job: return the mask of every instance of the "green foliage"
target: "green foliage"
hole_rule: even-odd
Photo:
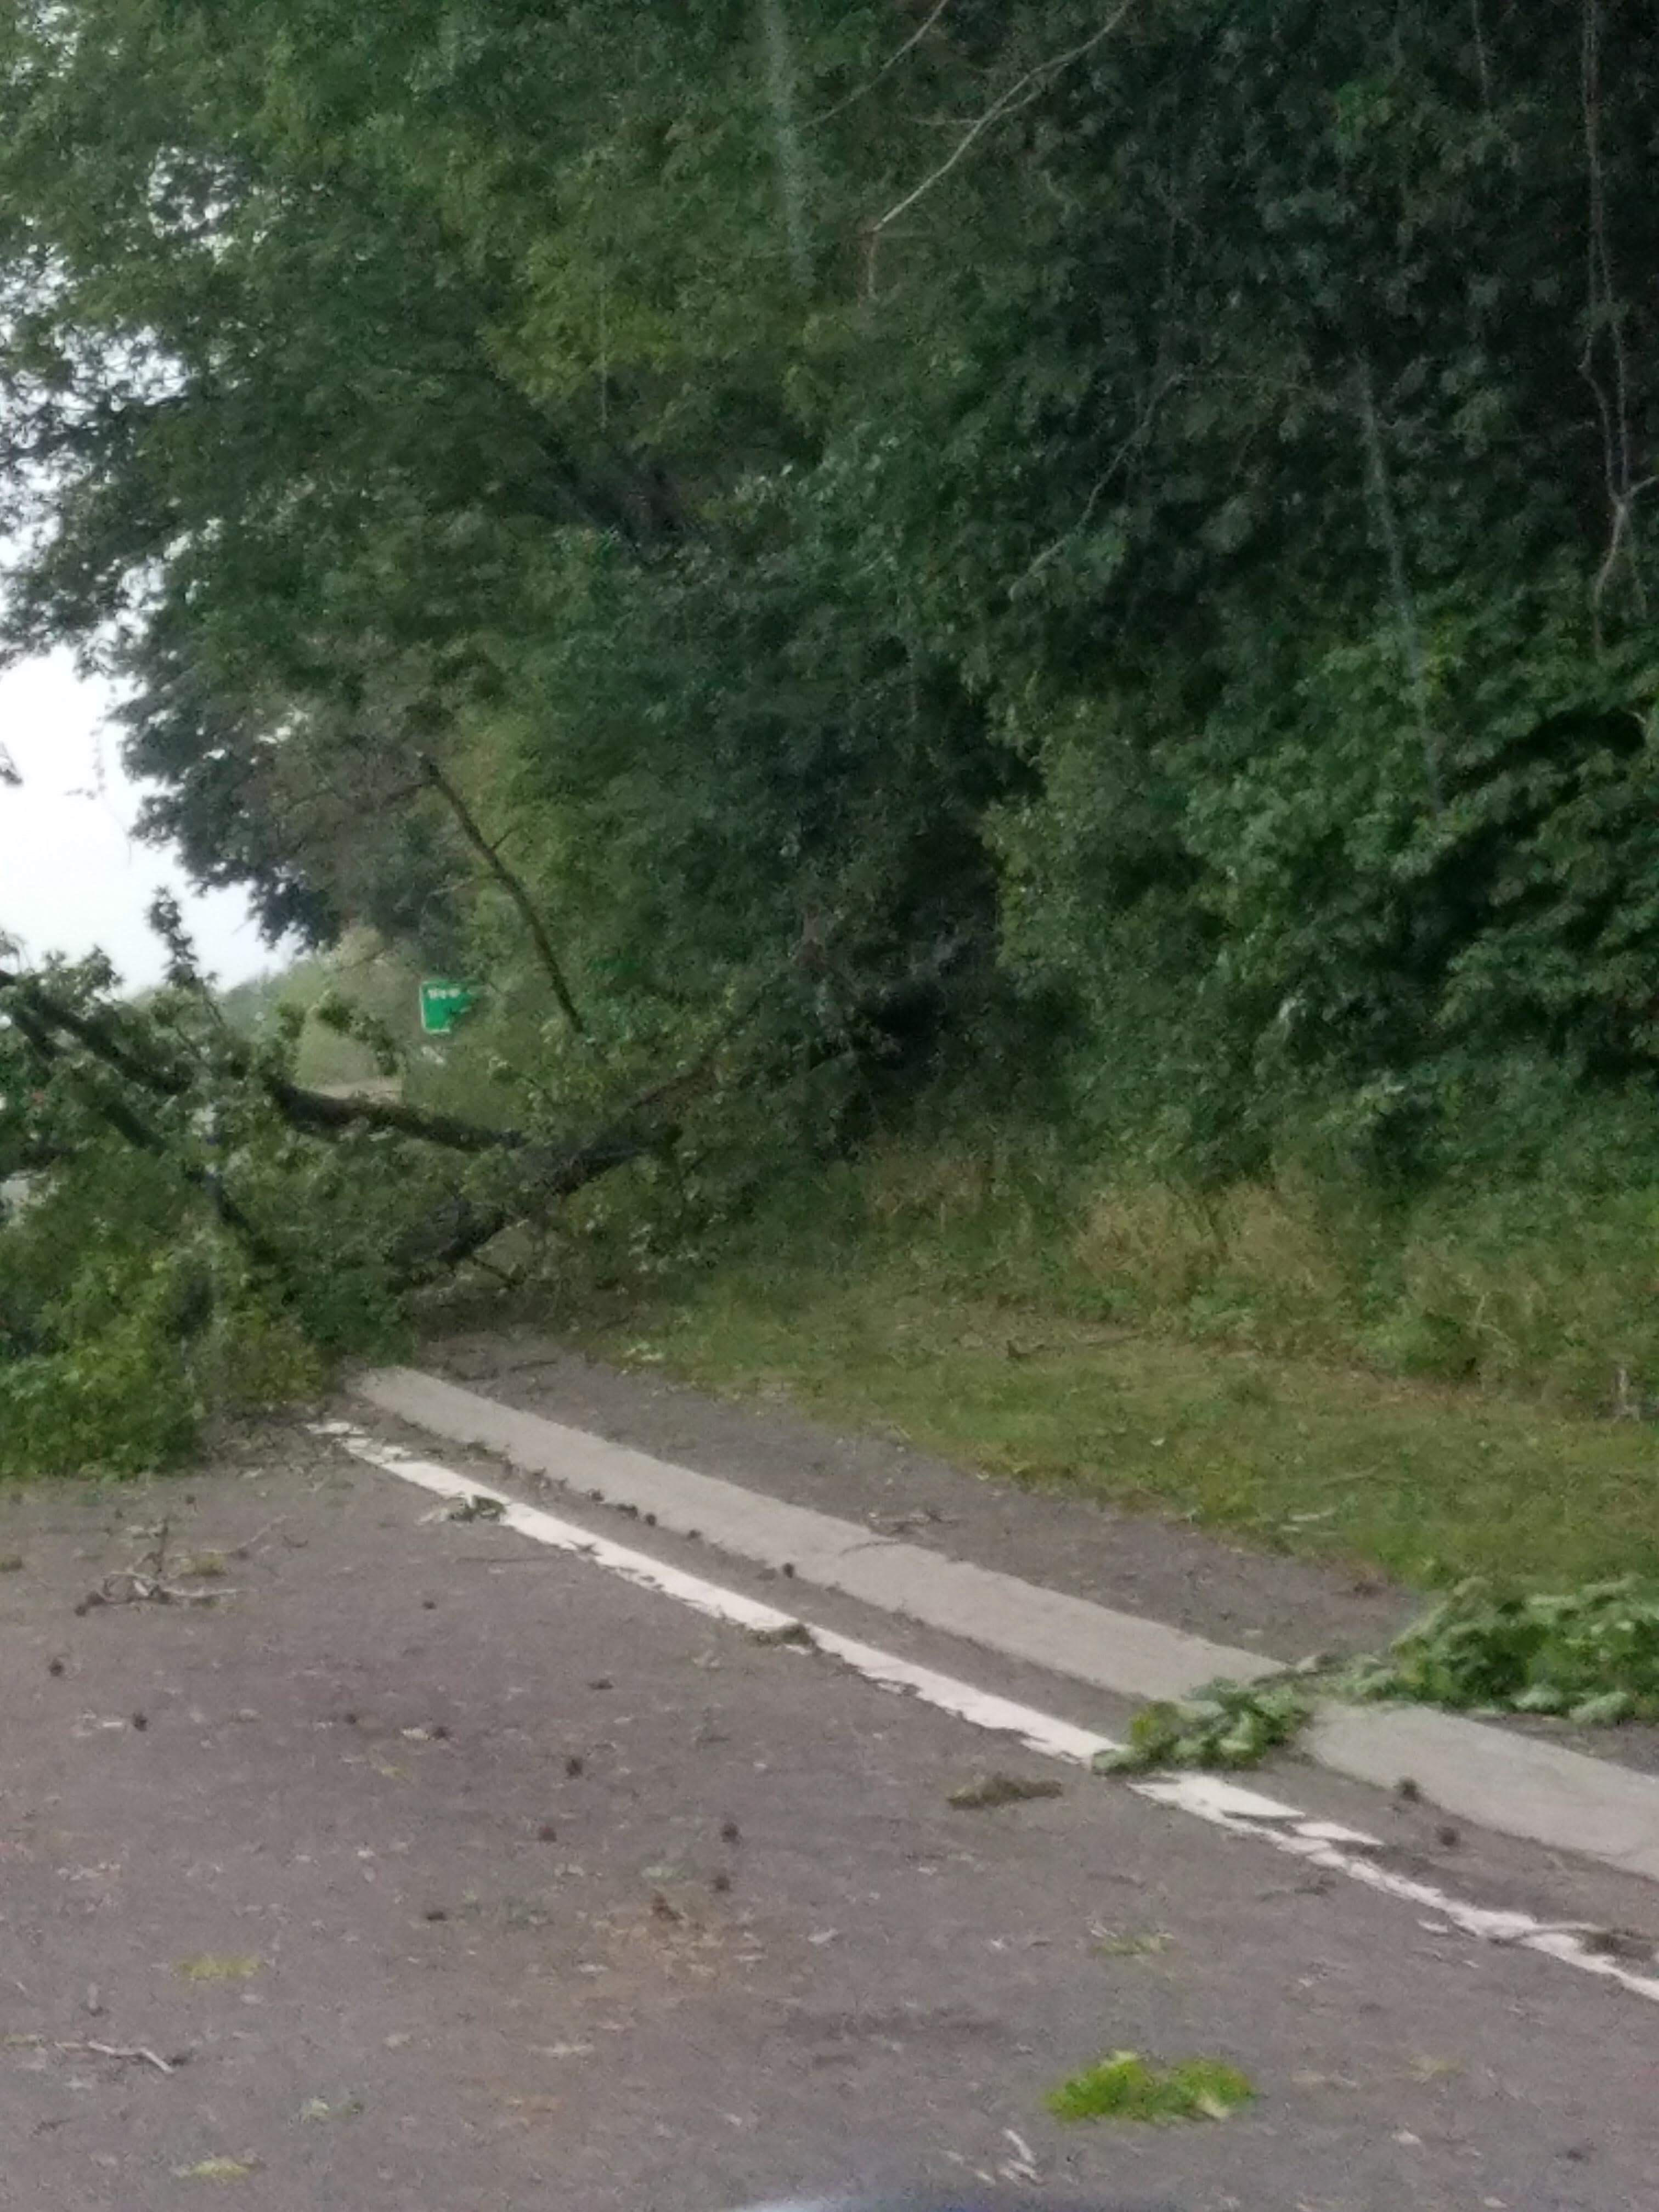
[[[793,72],[775,66],[750,8],[312,9],[78,1],[19,13],[4,34],[1,368],[14,418],[15,520],[40,526],[9,591],[9,634],[21,645],[118,634],[133,763],[161,783],[154,817],[207,879],[250,883],[272,928],[368,919],[442,962],[477,954],[529,1012],[536,963],[423,770],[440,759],[515,854],[601,1031],[657,1036],[786,966],[833,1014],[869,982],[966,942],[980,981],[945,1015],[966,1036],[997,931],[1035,1035],[1064,1006],[1075,1030],[1074,1103],[1100,1135],[1212,1176],[1262,1165],[1290,1115],[1320,1116],[1376,1169],[1424,1176],[1475,1121],[1469,1083],[1505,1055],[1542,1055],[1585,1092],[1653,1073],[1651,495],[1653,307],[1639,280],[1659,246],[1644,161],[1659,34],[1595,0],[1596,72],[1586,89],[1577,16],[1484,25],[1371,1],[1334,15],[1182,0],[1103,35],[1084,0],[947,12],[898,57],[884,0],[780,0]],[[936,115],[997,116],[941,168]]]
[[[1110,2119],[1165,2124],[1179,2121],[1222,2120],[1250,2104],[1257,2094],[1248,2077],[1230,2063],[1206,2057],[1194,2057],[1162,2066],[1123,2050],[1097,2062],[1059,2084],[1044,2100],[1053,2117],[1065,2123]]]
[[[1542,1590],[1659,1566],[1651,1369],[1595,1361],[1603,1320],[1650,1328],[1652,1242],[1639,1194],[1516,1190],[1476,1246],[1474,1215],[1381,1207],[1367,1192],[1244,1184],[1219,1194],[1111,1182],[1012,1111],[967,1121],[957,1112],[832,1161],[792,1130],[779,1157],[712,1152],[685,1194],[637,1170],[584,1192],[552,1230],[520,1295],[540,1316],[599,1358],[625,1365],[642,1358],[702,1388],[799,1407],[810,1418],[892,1435],[998,1477],[1218,1528],[1233,1539],[1351,1569],[1356,1560],[1419,1589],[1476,1574]],[[1455,1258],[1468,1236],[1464,1318],[1487,1362],[1456,1385],[1403,1373],[1372,1330],[1410,1317],[1401,1249]],[[1490,1332],[1524,1309],[1531,1364],[1516,1362]],[[739,1180],[744,1158],[767,1160],[758,1188]]]
[[[1315,1665],[1246,1683],[1223,1680],[1207,1685],[1188,1700],[1152,1702],[1134,1716],[1127,1746],[1097,1757],[1096,1770],[1108,1774],[1250,1766],[1295,1738],[1311,1716],[1316,1694],[1362,1701],[1399,1699],[1494,1716],[1508,1713],[1556,1716],[1588,1727],[1659,1719],[1659,1583],[1628,1576],[1568,1591],[1502,1593],[1479,1578],[1461,1583],[1395,1639],[1386,1653]]]
[[[193,1242],[88,1262],[71,1277],[56,1306],[36,1318],[56,1348],[0,1359],[0,1475],[139,1473],[179,1462],[198,1444],[209,1421],[319,1394],[327,1366],[292,1319],[270,1309],[244,1280],[216,1281],[216,1258],[199,1233]],[[14,1231],[0,1232],[0,1255],[10,1258]]]
[[[1274,1748],[1292,1741],[1310,1716],[1311,1704],[1304,1680],[1270,1677],[1249,1684],[1220,1680],[1203,1686],[1189,1700],[1151,1702],[1134,1715],[1126,1747],[1096,1757],[1096,1771],[1104,1773],[1140,1772],[1169,1769],[1231,1769],[1255,1765]]]
[[[1505,1594],[1479,1580],[1466,1581],[1395,1642],[1383,1657],[1352,1662],[1338,1677],[1343,1693],[1353,1697],[1407,1698],[1457,1709],[1558,1715],[1587,1725],[1659,1718],[1659,1583],[1632,1576],[1564,1591]]]
[[[463,1146],[459,1166],[365,1127],[325,1154],[272,1113],[266,1078],[386,1085],[556,1146],[744,1024],[766,1103],[734,1099],[579,1213],[596,1236],[651,1267],[750,1208],[781,1164],[844,1155],[945,1081],[984,1118],[1041,1117],[1114,1188],[1047,1267],[1094,1307],[1207,1337],[1642,1409],[1659,1373],[1646,1279],[1659,1067],[1659,630],[1655,628],[1659,205],[1649,186],[1659,28],[1636,7],[1486,10],[1183,0],[1104,23],[1090,0],[951,8],[900,26],[890,0],[775,0],[667,9],[638,0],[382,4],[28,0],[0,24],[0,533],[9,545],[0,650],[77,646],[122,680],[128,762],[154,786],[149,822],[204,882],[246,885],[267,929],[339,950],[227,1018],[254,1059],[235,1070],[185,976],[161,995],[150,1041],[182,1083],[145,1105],[166,1191],[236,1188],[276,1277],[311,1255],[276,1303],[325,1347],[396,1328],[413,1224],[494,1218],[512,1168]],[[105,1190],[109,1066],[0,1085],[0,1170],[85,1140],[88,1188]],[[428,1058],[398,981],[403,963],[487,977],[490,1003],[453,1049]],[[18,1357],[52,1358],[106,1321],[33,1282],[35,1246],[0,1303]],[[341,935],[361,924],[391,949],[354,981]],[[1065,1220],[1028,1176],[1007,1208]],[[151,1194],[142,1248],[171,1249]]]
[[[216,1419],[318,1394],[339,1353],[380,1349],[394,1340],[398,1314],[388,1259],[400,1227],[432,1197],[433,1168],[417,1158],[398,1166],[362,1133],[346,1135],[343,1150],[300,1139],[273,1110],[262,1078],[286,1079],[294,1039],[275,1033],[250,1051],[231,1033],[189,968],[140,1009],[112,998],[103,970],[94,963],[7,981],[0,1009],[0,1178],[20,1164],[17,1201],[0,1214],[0,1473],[13,1474],[100,1468],[126,1474],[179,1460]]]

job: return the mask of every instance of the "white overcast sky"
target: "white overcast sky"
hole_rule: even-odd
[[[129,987],[140,988],[159,980],[162,957],[143,918],[156,888],[167,884],[179,896],[205,967],[227,986],[279,963],[281,957],[264,946],[240,893],[192,891],[173,855],[141,843],[131,835],[142,794],[122,773],[117,733],[100,729],[110,696],[102,685],[80,680],[66,654],[29,663],[0,676],[0,746],[24,780],[20,789],[0,784],[0,934],[20,939],[32,959],[54,951],[77,956],[101,947]]]

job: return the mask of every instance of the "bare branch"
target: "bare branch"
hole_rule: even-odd
[[[532,1141],[526,1133],[471,1121],[397,1101],[354,1097],[340,1097],[305,1088],[271,1073],[261,1078],[261,1088],[290,1126],[310,1133],[335,1133],[358,1127],[413,1138],[451,1150],[475,1153],[520,1149]]]
[[[501,858],[499,846],[489,842],[460,793],[434,759],[427,755],[422,761],[426,782],[445,799],[464,836],[511,900],[525,924],[557,1003],[570,1030],[580,1042],[591,1048],[592,1039],[580,1013],[544,922],[520,878]]]
[[[63,2053],[87,2053],[123,2062],[143,2063],[170,2076],[176,2069],[177,2062],[166,2059],[148,2047],[115,2045],[98,2041],[60,2041],[55,2042],[54,2048]]]
[[[869,94],[878,84],[927,37],[953,0],[939,0],[917,29],[889,58],[868,81],[828,108],[807,118],[808,127],[815,127],[834,118]]]
[[[1443,805],[1439,744],[1432,726],[1420,634],[1407,574],[1376,404],[1370,363],[1362,356],[1356,364],[1359,410],[1366,456],[1368,479],[1375,514],[1384,544],[1401,649],[1410,684],[1431,805],[1437,814]]]
[[[981,136],[996,123],[1039,96],[1056,76],[1083,58],[1117,28],[1131,11],[1135,0],[1124,0],[1109,21],[1074,47],[1034,67],[1008,87],[974,123],[943,161],[871,225],[867,233],[866,289],[869,297],[876,296],[877,257],[883,235],[961,163]]]
[[[1605,183],[1601,143],[1601,0],[1584,0],[1581,48],[1581,103],[1589,199],[1587,239],[1587,329],[1578,368],[1594,398],[1601,431],[1605,484],[1610,514],[1609,541],[1591,592],[1595,638],[1601,639],[1602,603],[1622,555],[1629,560],[1637,606],[1645,611],[1641,575],[1634,549],[1634,509],[1638,498],[1655,483],[1654,477],[1635,479],[1631,427],[1629,363],[1607,235]],[[1609,395],[1598,374],[1595,360],[1599,335],[1606,327],[1614,386]]]
[[[1471,25],[1478,76],[1483,107],[1489,112],[1492,106],[1492,87],[1490,63],[1482,15],[1481,0],[1470,0]]]

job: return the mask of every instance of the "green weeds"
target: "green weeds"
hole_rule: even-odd
[[[1355,1233],[1355,1257],[1334,1306],[1325,1294],[1342,1270],[1320,1259],[1309,1213],[1294,1234],[1266,1196],[1231,1212],[1227,1271],[1183,1274],[1158,1241],[1208,1235],[1194,1204],[1144,1217],[1123,1200],[1107,1239],[1098,1212],[1078,1212],[1058,1175],[906,1152],[815,1172],[750,1220],[706,1234],[684,1261],[630,1264],[622,1220],[568,1238],[551,1319],[586,1349],[624,1366],[641,1363],[732,1396],[787,1402],[834,1424],[893,1435],[988,1473],[1231,1532],[1264,1548],[1380,1570],[1409,1587],[1445,1588],[1474,1575],[1521,1588],[1591,1583],[1628,1571],[1659,1577],[1659,1468],[1637,1362],[1604,1361],[1601,1413],[1551,1383],[1552,1403],[1507,1383],[1400,1374],[1360,1340],[1399,1304],[1383,1261]],[[1595,1296],[1641,1322],[1633,1259],[1621,1243]],[[1581,1285],[1573,1329],[1588,1402],[1595,1299]],[[1560,1301],[1540,1295],[1528,1344],[1567,1316],[1565,1267]],[[1467,1285],[1470,1315],[1498,1260],[1496,1245]],[[1370,1291],[1352,1288],[1352,1270],[1370,1269]],[[1132,1265],[1132,1226],[1148,1256]]]

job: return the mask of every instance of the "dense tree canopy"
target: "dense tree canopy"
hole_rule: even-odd
[[[1211,1167],[1248,1161],[1304,1105],[1399,1158],[1499,1098],[1650,1085],[1659,1053],[1659,776],[1656,776],[1659,28],[1644,2],[1138,0],[708,0],[693,9],[644,0],[21,0],[0,33],[0,344],[12,649],[70,641],[123,681],[129,760],[157,784],[150,818],[205,880],[247,884],[269,927],[326,939],[355,919],[489,974],[560,1036],[553,976],[465,818],[508,856],[599,1049],[681,1042],[763,989],[801,1050],[878,999],[896,1049],[1066,1034],[1073,1106],[1121,1139],[1154,1135]]]

